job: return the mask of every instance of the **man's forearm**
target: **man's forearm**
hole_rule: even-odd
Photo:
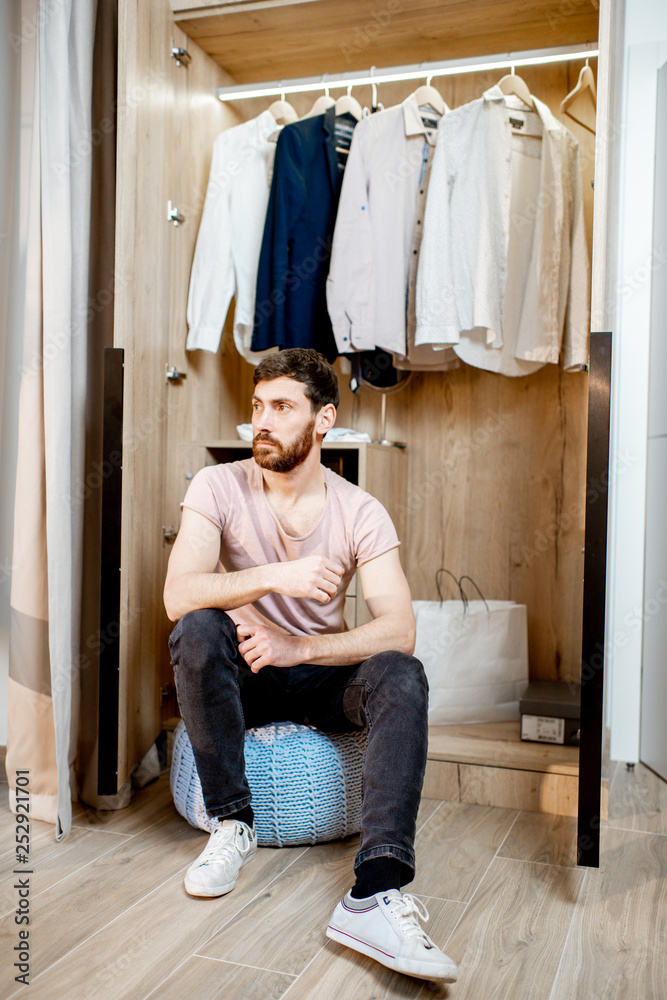
[[[185,573],[176,578],[171,585],[165,588],[164,600],[168,616],[174,622],[190,611],[205,608],[219,608],[226,611],[235,609],[255,601],[273,591],[274,565],[270,564],[227,573]]]
[[[320,665],[348,665],[358,663],[377,653],[389,650],[396,650],[413,654],[415,640],[414,623],[398,615],[386,614],[347,632],[303,637],[300,641],[304,655],[302,662]]]

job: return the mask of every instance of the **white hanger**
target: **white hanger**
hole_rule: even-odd
[[[303,117],[312,117],[324,113],[329,108],[335,106],[335,99],[330,96],[328,85],[324,85],[324,94],[318,97],[308,113]]]
[[[414,96],[419,107],[425,106],[429,106],[440,115],[445,115],[448,109],[446,104],[440,93],[431,84],[432,76],[428,76],[426,81],[426,85],[421,86],[414,91]]]
[[[370,70],[371,80],[371,84],[372,99],[371,101],[373,111],[378,107],[378,96],[377,85],[374,78],[376,67],[372,66]]]
[[[371,84],[371,108],[364,108],[364,117],[367,117],[374,113],[384,110],[384,105],[378,101],[378,93],[377,84],[373,78],[377,67],[373,66],[370,68]]]
[[[282,125],[286,125],[297,121],[299,116],[291,104],[285,101],[285,94],[283,91],[279,100],[273,102],[268,109],[272,114],[275,119],[277,124]]]
[[[324,83],[325,72],[322,76],[322,85],[325,92],[315,99],[315,102],[307,115],[304,115],[304,118],[312,118],[316,115],[323,115],[328,108],[332,108],[336,102],[329,92],[329,85]]]
[[[335,103],[335,112],[336,116],[342,115],[347,113],[351,115],[359,122],[363,115],[363,111],[358,101],[351,95],[352,85],[347,87],[347,94],[338,98]]]
[[[511,74],[503,76],[497,84],[506,96],[512,95],[516,96],[534,112],[536,109],[533,99],[528,87],[523,79],[515,74],[515,65],[511,64]]]
[[[560,106],[561,112],[594,134],[596,122],[596,92],[595,79],[587,58],[585,64],[580,73],[578,81],[573,90],[565,97]]]

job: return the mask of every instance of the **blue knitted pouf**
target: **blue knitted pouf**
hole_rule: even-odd
[[[279,722],[248,730],[245,737],[246,776],[251,790],[256,832],[260,846],[289,846],[318,843],[358,833],[360,826],[362,768],[366,738],[365,732],[325,734],[308,726],[287,722]],[[191,825],[210,832],[215,822],[206,813],[201,786],[189,737],[181,719],[174,732],[170,783],[176,809]]]

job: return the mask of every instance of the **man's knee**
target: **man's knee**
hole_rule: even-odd
[[[428,685],[423,665],[415,656],[395,650],[391,650],[378,655],[369,679],[373,683],[372,673],[376,673],[376,682],[391,685],[392,689],[400,691],[405,698],[412,699],[419,701],[428,697]]]
[[[181,658],[185,655],[189,659],[188,653],[203,655],[209,649],[220,649],[221,642],[226,638],[234,642],[236,638],[236,625],[227,613],[220,609],[212,608],[192,610],[181,617],[170,635],[169,644],[172,655]]]

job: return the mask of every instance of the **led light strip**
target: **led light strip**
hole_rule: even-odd
[[[325,73],[321,76],[245,85],[237,85],[217,88],[216,92],[220,101],[232,101],[317,91],[332,89],[364,86],[440,77],[466,73],[491,71],[561,62],[576,59],[596,58],[600,50],[589,45],[579,45],[563,48],[544,49],[482,57],[436,62],[427,62],[378,70],[374,68],[362,73],[347,72],[330,78]]]

